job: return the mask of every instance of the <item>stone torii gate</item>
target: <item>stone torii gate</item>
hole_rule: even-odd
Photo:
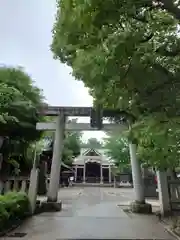
[[[120,117],[120,112],[112,110],[103,109],[101,112],[97,112],[91,107],[58,107],[50,106],[43,110],[42,115],[49,116],[57,116],[56,122],[45,123],[43,122],[37,123],[37,130],[55,130],[55,137],[53,151],[53,156],[52,160],[50,178],[50,182],[47,196],[47,200],[46,204],[51,208],[57,210],[57,206],[59,203],[59,211],[61,208],[61,203],[62,202],[58,203],[59,178],[62,159],[62,155],[64,138],[66,130],[71,131],[91,131],[95,130],[114,131],[119,134],[126,129],[128,129],[128,125],[125,123],[116,124],[116,123],[103,124],[102,119],[104,117],[113,117],[118,115],[118,113]],[[129,143],[132,172],[135,194],[135,201],[144,204],[145,199],[143,186],[141,174],[140,164],[136,157],[136,145],[132,143]],[[92,122],[88,123],[66,123],[66,117],[71,116],[85,117],[90,116]]]

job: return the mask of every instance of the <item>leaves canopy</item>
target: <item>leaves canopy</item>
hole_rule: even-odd
[[[79,155],[80,154],[81,146],[81,132],[70,131],[66,131],[65,136],[63,152],[62,161],[67,165],[72,165],[73,159]],[[49,131],[44,133],[44,135],[45,139],[48,135],[48,144],[49,146],[47,150],[51,152],[51,156],[53,152],[54,136],[54,132],[51,132]],[[67,122],[77,122],[77,119],[72,119],[74,120],[70,120]],[[53,120],[52,118],[51,120]],[[47,119],[48,121],[48,118]]]
[[[146,121],[137,123],[134,126],[135,137],[139,139],[138,150],[139,159],[141,159],[147,164],[160,169],[161,168],[168,167],[175,170],[175,167],[179,166],[180,152],[180,140],[179,121],[173,120],[169,121],[169,120],[162,122],[162,118],[160,121],[157,119],[152,119],[152,117],[148,117],[150,118],[146,118]]]
[[[177,23],[172,16],[160,10],[148,8],[137,13],[135,12],[130,14],[131,10],[127,7],[127,1],[120,2],[116,1],[105,2],[100,4],[100,1],[82,1],[70,0],[61,2],[54,29],[54,40],[52,45],[52,49],[56,56],[73,67],[73,72],[77,79],[81,79],[91,90],[93,96],[107,106],[124,109],[137,117],[144,112],[153,112],[161,111],[172,115],[172,106],[174,111],[178,110],[179,102],[175,96],[179,96],[179,56],[174,57],[166,52],[171,52],[178,47],[179,39],[177,36]],[[116,8],[117,13],[113,12]],[[71,16],[68,15],[71,11]]]
[[[100,141],[99,142],[97,138],[89,138],[86,143],[84,141],[81,145],[81,147],[86,148],[98,148],[96,149],[101,148],[103,147]]]
[[[58,2],[58,8],[56,20],[53,31],[53,36],[52,51],[56,57],[73,68],[73,73],[76,78],[82,80],[90,90],[91,95],[100,103],[107,107],[118,108],[133,116],[138,124],[138,127],[133,128],[134,134],[139,137],[139,151],[153,165],[158,166],[162,164],[167,164],[171,162],[176,165],[178,161],[179,144],[175,143],[179,137],[177,127],[179,123],[180,93],[180,84],[179,80],[180,72],[180,55],[179,20],[180,18],[179,1],[168,0],[154,1],[149,0],[121,1],[108,1],[92,0],[88,1],[68,0],[62,0]],[[160,155],[157,164],[157,155],[160,148],[164,153]],[[153,126],[157,125],[158,132],[155,132]],[[167,144],[172,144],[170,151]],[[168,139],[164,146],[165,141],[165,135]],[[149,145],[152,141],[154,146]],[[148,141],[148,146],[144,143]],[[177,130],[175,133],[173,129]]]
[[[11,138],[19,138],[23,141],[32,141],[39,137],[39,133],[36,130],[36,123],[40,120],[40,116],[39,116],[37,111],[39,106],[42,104],[43,98],[42,92],[39,88],[35,86],[31,78],[20,68],[13,68],[4,66],[0,68],[0,128],[1,126],[0,135],[3,136],[8,136]]]
[[[113,135],[109,135],[105,140],[104,149],[105,147],[107,156],[111,158],[114,162],[115,166],[122,172],[128,170],[130,166],[130,160],[128,143],[127,139],[126,139],[121,136]]]
[[[14,170],[18,170],[18,174],[20,170],[25,171],[29,168],[28,150],[32,142],[39,139],[42,133],[36,130],[36,124],[41,118],[37,111],[40,105],[42,105],[44,99],[41,90],[35,86],[33,81],[29,75],[21,68],[10,67],[6,66],[1,66],[0,69],[0,135],[3,141],[0,151],[3,156],[3,161],[2,165],[1,174],[11,174]]]
[[[71,165],[73,161],[73,159],[79,155],[80,153],[81,148],[80,143],[81,145],[80,137],[81,137],[79,133],[77,132],[69,132],[66,137],[64,145],[63,158],[63,162],[68,165]]]

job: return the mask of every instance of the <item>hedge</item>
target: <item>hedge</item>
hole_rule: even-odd
[[[14,223],[15,225],[17,221],[25,219],[29,214],[29,212],[30,206],[28,197],[25,193],[21,192],[10,192],[4,195],[0,195],[0,231],[5,231],[3,230],[10,228]]]

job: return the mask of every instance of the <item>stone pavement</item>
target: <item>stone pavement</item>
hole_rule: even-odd
[[[120,200],[118,205],[123,206],[129,206],[132,201],[133,201],[134,197],[134,192],[132,188],[110,188],[106,190],[107,194],[112,196],[116,197],[120,196],[119,197]],[[159,203],[159,200],[153,199],[146,199],[146,202],[150,203],[156,212],[157,209],[158,211],[160,207]]]
[[[61,212],[51,213],[43,213],[28,220],[14,232],[27,233],[23,238],[12,238],[15,240],[43,240],[78,239],[154,239],[158,239],[170,240],[174,238],[165,231],[164,227],[160,224],[155,216],[140,215],[124,212],[122,208],[117,206],[121,202],[130,201],[133,196],[132,190],[127,191],[123,189],[118,190],[118,191],[112,188],[88,187],[84,188],[80,188],[72,187],[74,188],[61,189],[59,193],[59,199],[62,199],[63,205],[63,209]],[[13,240],[9,237],[5,237],[4,240]]]

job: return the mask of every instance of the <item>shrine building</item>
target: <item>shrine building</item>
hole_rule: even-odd
[[[75,182],[80,183],[101,183],[99,184],[107,183],[111,183],[112,181],[112,174],[111,169],[113,165],[114,165],[112,160],[104,153],[106,153],[106,149],[92,149],[82,148],[81,151],[80,155],[74,159],[73,164],[73,169],[75,169]]]

